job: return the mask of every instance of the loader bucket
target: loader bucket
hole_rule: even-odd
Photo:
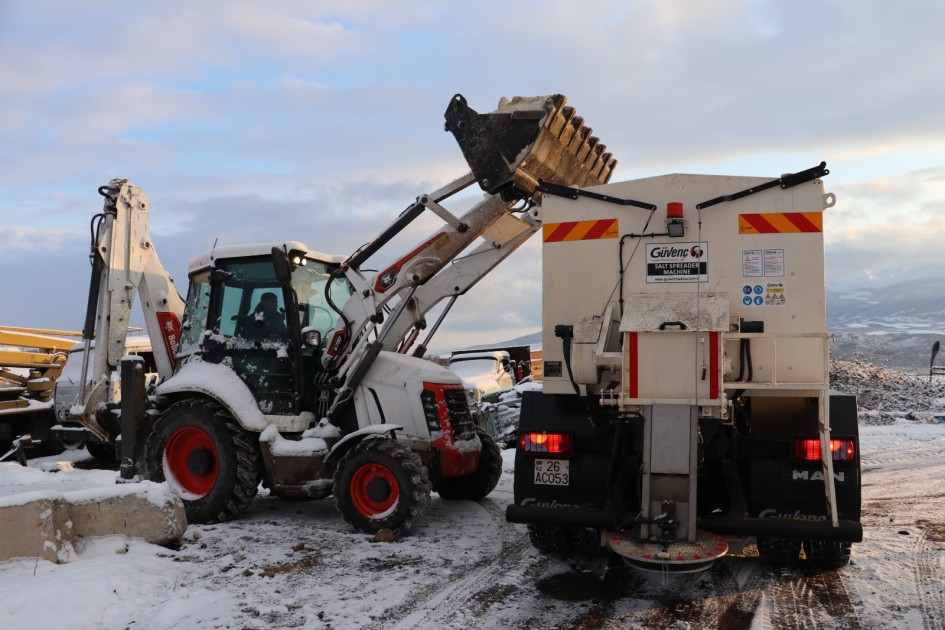
[[[575,115],[574,108],[567,106],[564,95],[557,94],[548,96],[503,98],[494,112],[479,114],[468,106],[463,95],[455,95],[445,113],[447,130],[453,133],[473,173],[483,190],[491,194],[501,193],[505,197],[530,197],[535,191],[540,181],[578,188],[608,183],[617,161],[583,123],[583,118]]]

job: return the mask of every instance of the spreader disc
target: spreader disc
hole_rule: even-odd
[[[729,548],[727,541],[717,534],[697,530],[695,542],[679,542],[671,544],[665,551],[660,543],[641,541],[636,531],[625,530],[614,535],[609,543],[612,550],[627,559],[629,563],[641,569],[655,571],[666,571],[680,573],[701,571],[707,569],[719,558],[725,555]]]

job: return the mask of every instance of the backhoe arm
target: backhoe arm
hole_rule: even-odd
[[[143,191],[126,180],[116,179],[98,190],[105,199],[102,213],[96,214],[91,253],[93,268],[83,337],[85,341],[83,372],[87,378],[72,409],[72,416],[102,439],[110,441],[118,434],[117,420],[111,413],[99,414],[104,403],[108,402],[111,378],[125,352],[125,343],[133,304],[140,290],[142,309],[158,372],[162,379],[169,377],[173,371],[175,350],[180,336],[180,325],[184,304],[171,279],[158,258],[151,240],[149,224],[149,199]],[[90,349],[95,338],[94,352]]]
[[[423,325],[423,315],[443,299],[463,294],[540,228],[538,220],[524,212],[518,217],[514,210],[524,210],[538,197],[540,182],[579,187],[607,183],[617,162],[559,95],[530,98],[503,99],[495,111],[481,115],[471,109],[461,95],[454,96],[445,114],[447,130],[453,133],[472,171],[437,191],[417,198],[379,237],[354,254],[341,269],[355,288],[355,297],[349,300],[327,345],[326,365],[342,383],[329,417],[337,413],[381,350],[406,349],[405,337]],[[359,272],[360,265],[424,211],[429,210],[445,222],[443,226],[401,258],[371,278]],[[483,200],[458,217],[440,203],[476,182],[487,193]],[[462,259],[457,258],[479,238],[485,240]]]

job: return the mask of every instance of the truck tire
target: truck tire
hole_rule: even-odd
[[[248,507],[257,493],[261,477],[261,454],[256,436],[240,427],[230,413],[218,403],[205,399],[190,399],[175,403],[164,411],[147,440],[145,450],[145,471],[151,481],[170,483],[183,500],[188,523],[208,523],[228,520]]]
[[[502,455],[501,450],[491,435],[481,430],[476,430],[482,445],[479,466],[475,473],[461,477],[444,478],[439,480],[435,489],[442,499],[449,500],[467,500],[478,501],[489,495],[496,486],[502,474]]]
[[[367,533],[376,533],[383,529],[392,530],[397,536],[407,534],[424,515],[429,503],[431,488],[428,472],[419,456],[407,446],[392,439],[368,438],[350,448],[340,460],[335,475],[333,490],[337,508],[345,521],[358,530]]]
[[[583,528],[557,525],[533,524],[527,524],[527,530],[529,539],[533,547],[542,552],[551,555],[568,557],[577,553],[593,554],[600,552],[600,534],[596,531]]]
[[[837,569],[845,566],[849,563],[851,554],[851,543],[846,541],[816,539],[804,541],[804,549],[808,562],[816,568],[828,570]]]
[[[117,461],[116,444],[103,442],[96,442],[90,441],[85,443],[85,447],[91,456],[97,461],[103,464],[113,464]]]
[[[783,567],[792,565],[797,563],[800,554],[801,544],[799,540],[779,538],[758,537],[756,543],[760,557],[767,563],[775,567]]]
[[[42,456],[55,456],[64,452],[67,448],[65,442],[59,438],[54,438],[50,436],[43,441],[38,453]]]

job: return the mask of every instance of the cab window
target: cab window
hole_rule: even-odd
[[[353,289],[346,279],[342,277],[336,278],[329,284],[330,273],[337,267],[309,259],[306,265],[296,267],[293,272],[292,283],[298,297],[300,313],[300,323],[302,328],[311,327],[319,331],[324,338],[334,327],[338,316],[337,310],[342,309],[352,294]]]

